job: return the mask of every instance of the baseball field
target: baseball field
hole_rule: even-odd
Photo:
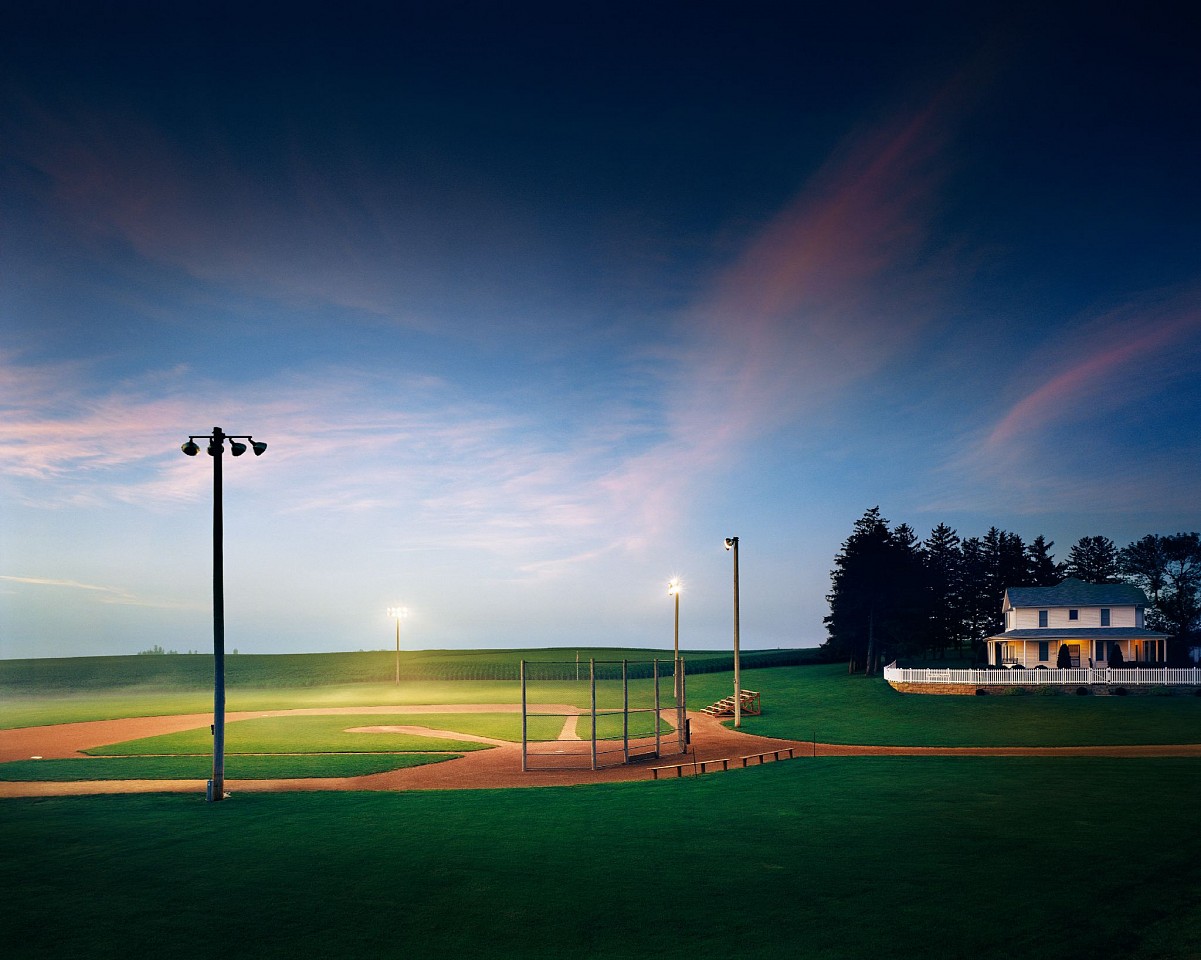
[[[743,670],[743,684],[762,693],[763,712],[733,731],[695,712],[729,692],[730,673],[698,673],[687,681],[695,754],[755,755],[762,744],[792,743],[794,759],[698,775],[652,780],[646,764],[601,771],[520,773],[518,684],[502,678],[441,680],[430,662],[427,676],[390,684],[371,675],[370,654],[262,659],[230,682],[226,802],[204,802],[210,747],[203,657],[159,657],[157,664],[106,664],[35,661],[0,666],[0,853],[0,924],[7,957],[249,956],[262,957],[693,957],[732,952],[760,957],[1189,958],[1201,956],[1200,697],[901,697],[885,685],[824,664]],[[563,711],[541,734],[552,741],[569,708],[587,709],[588,686],[570,679],[548,682],[534,697]],[[58,755],[28,750],[35,743],[60,744]]]

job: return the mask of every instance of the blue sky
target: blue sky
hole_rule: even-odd
[[[180,443],[215,426],[269,443],[266,456],[225,461],[227,645],[247,653],[373,649],[393,642],[387,606],[408,606],[407,647],[671,645],[670,576],[683,577],[681,643],[719,649],[731,641],[731,564],[721,539],[740,536],[742,636],[745,647],[820,644],[833,555],[868,506],[925,534],[939,521],[976,536],[992,525],[1054,540],[1061,560],[1078,537],[1101,534],[1118,541],[1201,527],[1201,265],[1197,29],[1168,6],[877,4],[721,3],[172,4],[28,4],[10,9],[0,59],[0,657],[60,656],[210,648],[211,460],[182,456]]]

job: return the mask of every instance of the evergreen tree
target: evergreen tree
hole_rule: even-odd
[[[991,591],[993,587],[988,570],[988,557],[982,540],[976,536],[961,541],[962,559],[962,604],[964,635],[971,646],[975,660],[983,659],[983,640],[990,635],[995,612],[1000,606],[1000,597],[993,598]]]
[[[843,544],[831,575],[832,589],[827,597],[831,613],[824,620],[829,636],[823,648],[831,659],[848,658],[852,672],[860,665],[868,675],[873,675],[886,652],[912,643],[914,636],[914,570],[920,570],[920,561],[914,546],[916,539],[909,528],[902,524],[894,534],[876,507],[872,507],[856,522],[851,535]]]
[[[1041,535],[1037,535],[1026,548],[1027,562],[1027,569],[1029,577],[1029,586],[1055,586],[1064,579],[1064,564],[1056,562],[1051,552],[1054,542],[1049,542]]]
[[[1117,582],[1117,549],[1112,540],[1103,536],[1081,537],[1071,549],[1066,566],[1067,577],[1074,577],[1088,583],[1102,584]]]
[[[963,556],[959,538],[955,530],[943,523],[934,528],[921,549],[924,568],[929,638],[929,648],[941,658],[948,648],[960,649],[968,636],[963,591]]]

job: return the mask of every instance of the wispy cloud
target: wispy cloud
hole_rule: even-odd
[[[1201,346],[1201,297],[1194,292],[1166,303],[1150,303],[1117,310],[1075,329],[1059,343],[1040,350],[1029,364],[1042,372],[1042,381],[1026,391],[991,428],[983,445],[985,454],[995,455],[1053,424],[1096,411],[1097,407],[1127,406],[1157,388],[1180,369],[1182,359],[1187,368]]]
[[[938,192],[947,162],[947,136],[956,114],[956,103],[941,93],[923,107],[847,138],[797,196],[749,239],[741,253],[698,300],[682,329],[677,398],[671,409],[672,430],[700,463],[728,458],[743,443],[784,425],[816,416],[835,405],[847,387],[876,372],[911,349],[935,311],[936,285],[931,282],[941,252],[931,247],[930,229],[938,208]]]
[[[0,575],[0,581],[21,585],[78,591],[94,594],[97,602],[105,604],[172,609],[193,609],[195,604],[170,601],[151,600],[140,597],[129,591],[116,587],[78,582],[74,580],[24,576]]]
[[[1157,510],[1168,514],[1192,509],[1196,452],[1201,452],[1201,441],[1182,427],[1198,415],[1192,388],[1201,353],[1201,298],[1195,289],[1132,299],[1123,306],[1068,325],[1056,324],[1063,331],[1049,340],[1033,341],[1027,354],[991,369],[990,392],[1010,398],[998,415],[963,438],[943,469],[943,478],[961,502],[988,502],[1030,512]],[[1161,449],[1158,440],[1174,432],[1180,435]]]

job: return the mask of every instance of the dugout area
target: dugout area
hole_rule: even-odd
[[[683,658],[643,660],[521,661],[522,771],[569,769],[600,769],[687,753],[688,731],[685,704],[686,669]],[[581,688],[585,686],[588,706],[583,709],[558,702],[569,698],[578,702]]]

